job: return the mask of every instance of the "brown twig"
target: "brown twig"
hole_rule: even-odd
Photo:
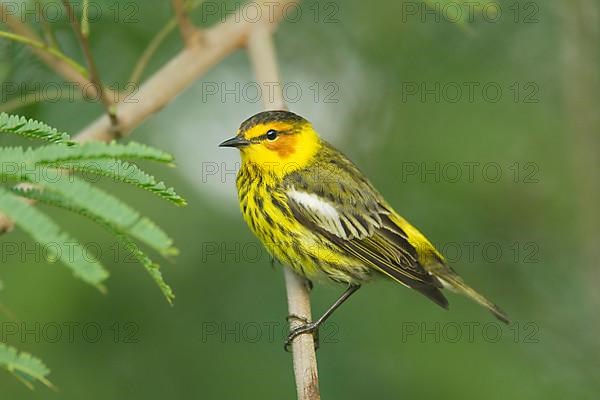
[[[78,19],[77,19],[73,8],[68,0],[63,0],[63,4],[66,10],[75,35],[83,51],[90,74],[90,80],[97,89],[100,99],[104,106],[111,122],[111,128],[118,136],[118,122],[116,112],[115,104],[112,99],[108,97],[101,80],[90,48],[88,37],[82,31]]]
[[[297,396],[298,400],[320,400],[320,394],[317,364],[314,340],[313,336],[309,334],[296,337],[292,344],[293,358],[293,366],[296,384]],[[284,274],[287,296],[288,308],[289,314],[304,318],[308,321],[312,321],[310,298],[306,280],[300,277],[289,268],[284,268]],[[293,329],[303,323],[300,320],[290,319],[290,328]]]
[[[141,78],[144,70],[149,61],[167,36],[179,25],[177,15],[167,22],[157,33],[152,39],[136,63],[128,82],[137,85]],[[201,4],[202,0],[196,0],[192,2],[184,2],[184,11],[189,12],[193,10]],[[194,33],[199,36],[202,32],[194,27]]]
[[[140,86],[139,90],[131,101],[126,103],[119,103],[119,126],[122,135],[126,135],[150,116],[160,110],[196,80],[228,55],[245,45],[252,30],[257,26],[258,22],[245,20],[243,16],[249,11],[241,9],[235,15],[231,15],[226,21],[203,31],[203,41],[197,41],[186,47]],[[97,140],[106,141],[114,139],[110,129],[110,121],[103,115],[78,133],[78,139],[82,141]],[[261,0],[252,5],[268,3],[271,7],[271,13],[263,13],[263,18],[268,22],[267,26],[271,31],[281,18],[284,5],[297,2],[297,0],[280,0],[275,6],[273,1]]]
[[[298,400],[319,400],[320,396],[314,337],[310,334],[297,336],[292,343],[294,373],[296,382]],[[252,32],[248,41],[248,51],[257,80],[262,87],[263,93],[267,93],[268,86],[280,82],[277,62],[271,33],[267,25],[263,24],[256,27]],[[308,321],[312,320],[309,294],[305,280],[286,267],[285,276],[289,314],[297,316]],[[263,96],[263,107],[268,110],[287,110],[281,89],[281,85],[277,85],[279,89],[269,93],[269,96]],[[301,324],[301,320],[291,319],[290,328],[295,328]]]
[[[188,16],[188,13],[185,7],[185,0],[171,0],[173,8],[183,41],[187,46],[191,43],[195,34],[199,32],[194,26],[191,22]]]
[[[72,82],[78,85],[84,96],[94,97],[98,96],[95,85],[79,70],[63,58],[60,57],[56,52],[60,53],[60,50],[49,46],[32,46],[31,47],[33,53],[68,82]],[[12,14],[5,3],[0,2],[0,19],[16,34],[28,40],[32,43],[43,43],[43,41],[30,27]],[[107,93],[112,99],[115,94],[107,90]]]

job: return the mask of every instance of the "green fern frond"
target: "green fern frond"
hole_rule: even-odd
[[[171,305],[175,296],[171,288],[164,280],[160,271],[160,266],[152,261],[131,239],[128,233],[132,235],[140,232],[128,232],[126,228],[96,213],[85,202],[78,204],[71,199],[64,197],[64,193],[57,193],[50,190],[26,189],[17,188],[12,189],[24,197],[28,198],[73,212],[86,217],[110,231],[119,241],[145,268],[159,287],[166,299]],[[141,229],[149,229],[149,232],[155,232],[155,226],[151,226],[147,228],[144,225],[151,222],[144,217],[135,226],[140,225]],[[158,240],[162,238],[154,238]]]
[[[101,283],[109,276],[108,272],[97,260],[87,253],[81,244],[66,233],[61,231],[59,226],[50,218],[37,208],[25,203],[14,194],[0,187],[0,210],[9,217],[45,249],[45,253],[51,262],[59,260],[72,270],[73,274],[84,281],[95,286],[102,291],[106,291]]]
[[[17,134],[18,135],[32,139],[38,139],[53,143],[60,143],[70,145],[75,144],[70,140],[70,136],[64,132],[60,132],[56,129],[37,121],[23,117],[13,115],[9,115],[5,113],[0,113],[0,132]]]
[[[68,162],[86,160],[109,159],[121,158],[132,159],[143,159],[167,163],[174,161],[172,155],[157,149],[141,144],[134,142],[130,142],[126,144],[122,144],[115,142],[108,143],[96,142],[89,142],[81,145],[67,146],[63,144],[52,144],[36,148],[8,147],[4,147],[0,148],[0,160],[7,165],[19,165],[27,167],[34,165],[51,165],[60,167],[62,162]]]
[[[26,189],[14,188],[12,193],[0,187],[0,210],[6,214],[43,246],[52,245],[47,253],[52,260],[61,260],[80,278],[101,288],[100,284],[109,274],[96,260],[89,257],[85,258],[80,244],[61,231],[57,224],[41,211],[21,201],[17,195],[63,208],[89,218],[109,229],[149,272],[170,302],[173,298],[172,290],[163,280],[158,265],[139,249],[134,240],[138,240],[166,256],[177,254],[171,238],[153,222],[114,196],[74,176],[75,172],[90,173],[103,176],[147,190],[177,205],[186,205],[185,200],[169,187],[127,160],[147,160],[169,163],[173,162],[173,156],[159,149],[133,142],[125,144],[117,143],[88,142],[80,144],[72,142],[67,134],[59,132],[43,123],[7,114],[0,114],[0,132],[7,132],[44,140],[50,144],[35,148],[11,147],[0,147],[0,178],[5,182],[27,182],[35,185],[37,189]]]
[[[33,389],[33,382],[38,381],[49,387],[53,387],[51,383],[47,378],[50,372],[47,366],[39,359],[26,352],[20,352],[16,349],[3,343],[0,343],[0,366],[20,379],[23,383],[31,389]]]
[[[145,190],[147,190],[177,205],[182,206],[187,205],[186,201],[175,192],[173,188],[166,186],[163,182],[159,182],[152,176],[140,169],[137,165],[119,160],[113,160],[97,159],[99,160],[65,162],[60,164],[61,168],[108,177],[114,180],[134,185]]]
[[[61,173],[57,171],[57,176],[53,179],[46,182],[40,180],[35,182],[43,185],[47,189],[58,193],[75,206],[88,210],[93,214],[107,221],[121,230],[151,247],[165,256],[177,254],[178,250],[173,247],[173,240],[153,222],[139,213],[116,197],[66,172]],[[33,174],[37,177],[42,174]]]
[[[131,142],[123,144],[114,141],[109,143],[99,142],[87,142],[80,145],[67,148],[60,145],[49,145],[40,147],[32,150],[32,157],[34,162],[44,164],[65,162],[70,161],[113,158],[126,159],[143,159],[167,163],[173,162],[173,156],[161,150],[135,142]]]

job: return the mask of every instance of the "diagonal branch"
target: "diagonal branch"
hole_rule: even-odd
[[[203,32],[204,41],[185,48],[145,82],[133,98],[128,102],[119,102],[119,127],[121,136],[128,134],[146,119],[163,108],[173,99],[201,76],[227,56],[244,45],[257,22],[244,20],[247,10],[243,8],[223,22]],[[109,141],[115,139],[115,133],[111,128],[110,120],[106,116],[102,116],[79,132],[75,140],[82,142],[94,140]],[[91,82],[84,78],[67,64],[41,50],[35,54],[64,77],[79,83],[84,87]],[[281,19],[284,6],[296,2],[296,0],[280,0],[276,2],[268,0],[259,0],[256,4],[271,4],[271,12],[262,15],[271,31]],[[0,15],[15,33],[40,41],[36,34],[27,26],[4,11],[3,5],[0,1]],[[12,229],[13,223],[5,216],[0,213],[0,234]]]
[[[246,6],[227,18],[226,21],[208,29],[202,31],[203,40],[194,42],[185,48],[152,76],[146,80],[132,99],[128,102],[119,102],[119,126],[121,135],[126,135],[139,125],[146,119],[163,108],[178,95],[205,73],[234,51],[244,46],[251,32],[261,20],[265,22],[269,30],[273,30],[278,22],[282,19],[284,6],[298,1],[296,0],[281,0],[277,2],[270,0],[260,0],[252,3],[250,7],[254,10],[257,4],[265,6],[269,5],[270,11],[262,14],[262,19],[249,21],[243,17],[249,13]],[[110,122],[106,116],[102,116],[83,129],[78,135],[78,139],[82,141],[95,140],[107,141],[115,138],[110,128]]]
[[[298,400],[319,400],[320,396],[314,338],[310,335],[299,335],[292,343],[294,371],[297,391]],[[271,33],[266,25],[262,24],[254,29],[248,41],[248,51],[257,81],[262,87],[264,93],[266,93],[267,86],[280,81],[274,46],[272,40]],[[311,321],[311,311],[309,294],[305,280],[293,272],[288,268],[284,268],[289,314],[298,316],[306,320]],[[281,89],[263,97],[265,110],[287,110]],[[302,324],[299,320],[294,319],[289,323],[292,329]],[[281,84],[276,87],[281,88]]]

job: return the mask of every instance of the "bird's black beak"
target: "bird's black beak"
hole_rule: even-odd
[[[236,136],[223,142],[218,146],[221,147],[235,147],[237,148],[246,146],[250,144],[250,142],[242,137],[240,137]]]

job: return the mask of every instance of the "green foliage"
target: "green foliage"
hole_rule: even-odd
[[[72,270],[73,274],[80,279],[97,287],[103,291],[102,283],[108,276],[106,269],[96,260],[83,254],[83,248],[77,241],[67,234],[61,231],[59,226],[42,211],[25,203],[15,195],[0,187],[0,211],[7,215],[20,227],[48,251],[44,253],[49,257],[48,261],[54,262],[59,259]]]
[[[16,376],[19,379],[26,385],[31,388],[33,388],[32,382],[38,381],[50,387],[53,387],[47,377],[50,371],[42,361],[28,353],[24,352],[20,352],[16,349],[0,342],[0,366]]]
[[[27,138],[38,139],[53,143],[74,144],[70,140],[69,135],[64,132],[60,132],[56,129],[37,121],[23,117],[4,113],[0,113],[0,133],[12,133],[20,135]]]
[[[140,263],[148,272],[170,304],[174,298],[173,291],[164,280],[159,267],[138,245],[136,240],[165,256],[175,255],[179,252],[173,245],[173,240],[152,221],[118,198],[77,176],[78,172],[94,176],[102,176],[146,190],[176,205],[186,205],[185,200],[169,187],[127,160],[147,160],[170,164],[174,160],[171,155],[155,148],[133,142],[127,144],[92,142],[77,144],[68,135],[40,122],[2,113],[0,117],[0,132],[16,134],[31,139],[42,140],[49,143],[36,148],[10,147],[0,147],[0,178],[3,183],[10,182],[13,186],[9,188],[0,186],[0,212],[6,215],[19,227],[46,249],[45,253],[49,262],[59,261],[68,267],[76,277],[105,292],[104,282],[110,274],[99,261],[86,253],[81,243],[67,233],[41,209],[30,203],[42,203],[75,213],[98,224],[110,232]],[[37,380],[49,385],[45,377],[50,372],[39,360],[0,343],[0,365],[15,374],[28,385]]]
[[[52,144],[33,149],[32,148],[24,149],[21,147],[8,147],[0,148],[0,156],[4,163],[24,163],[28,165],[53,165],[58,167],[62,167],[61,163],[69,161],[88,161],[101,159],[113,161],[118,158],[139,159],[143,159],[167,163],[172,162],[172,156],[160,150],[141,144],[133,142],[126,144],[121,144],[113,141],[109,143],[97,142],[88,142],[80,145],[66,146],[63,144]]]
[[[141,170],[137,165],[119,160],[104,160],[101,159],[88,162],[75,161],[62,163],[62,167],[74,171],[108,177],[114,180],[130,184],[151,192],[161,197],[178,205],[186,205],[185,200],[176,194],[173,188],[167,188],[163,182],[159,182],[152,176]]]
[[[164,255],[177,254],[177,250],[172,245],[172,240],[147,218],[139,218],[129,227],[121,221],[111,221],[112,217],[104,218],[90,206],[76,199],[71,201],[60,193],[49,190],[42,191],[30,188],[16,188],[12,190],[24,197],[73,212],[90,219],[103,227],[113,234],[122,245],[144,266],[160,288],[167,300],[171,303],[175,297],[170,286],[165,283],[159,269],[159,265],[155,263],[143,252],[139,248],[130,237],[136,237],[154,247]],[[163,247],[157,247],[155,243],[162,243]],[[102,196],[111,196],[106,193],[102,192]],[[79,181],[80,185],[87,183]]]

